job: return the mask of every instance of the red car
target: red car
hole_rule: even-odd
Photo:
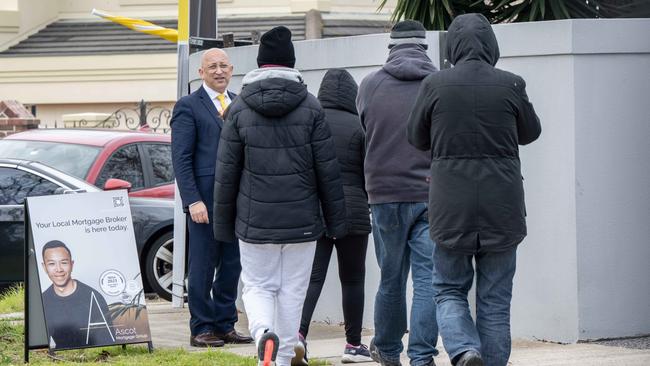
[[[0,141],[0,158],[10,158],[37,161],[84,180],[103,189],[130,188],[129,195],[135,197],[174,198],[174,175],[171,157],[171,139],[169,135],[132,131],[85,129],[35,129],[8,136]]]

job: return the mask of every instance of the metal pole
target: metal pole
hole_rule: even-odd
[[[188,42],[189,36],[189,0],[179,0],[178,38],[178,57],[177,80],[177,97],[180,98],[188,94],[189,74],[189,46]]]
[[[140,103],[139,104],[139,126],[141,127],[146,125],[146,117],[147,113],[146,111],[147,103],[142,99]]]
[[[216,38],[216,30],[215,26],[216,12],[216,0],[191,0],[189,13],[190,15],[190,34],[189,32],[190,37],[198,37],[212,39]]]
[[[29,216],[28,203],[25,201],[23,210],[24,214],[24,269],[24,362],[25,364],[29,363],[30,337],[30,315],[29,317],[30,304],[29,300],[31,281],[29,277],[29,262],[30,256],[33,252],[30,245],[31,235],[30,219]]]
[[[179,308],[184,307],[184,295],[185,291],[184,284],[185,275],[186,221],[186,216],[183,211],[182,202],[177,184],[175,184],[174,234],[173,269],[172,280],[173,278],[172,291],[172,307]],[[178,99],[188,94],[189,90],[189,46],[188,42],[189,34],[189,0],[179,0],[178,17],[178,39],[177,94]]]
[[[197,18],[194,21],[196,26],[194,31],[195,31],[194,35],[198,36],[202,36],[201,28],[202,22],[202,12],[203,0],[194,0],[198,2],[197,5],[196,9],[198,12]]]
[[[447,69],[451,67],[449,60],[449,56],[447,53],[447,31],[442,31],[438,32],[439,36],[438,40],[439,42],[439,64],[440,70]]]

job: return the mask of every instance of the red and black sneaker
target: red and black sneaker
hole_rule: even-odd
[[[277,364],[275,362],[279,347],[279,340],[278,336],[274,333],[267,330],[262,336],[258,344],[258,366],[274,366]]]

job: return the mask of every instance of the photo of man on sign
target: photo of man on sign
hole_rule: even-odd
[[[74,262],[70,249],[62,241],[51,240],[42,247],[42,265],[43,269],[52,283],[42,294],[50,345],[51,349],[64,349],[90,346],[109,345],[115,343],[112,321],[107,303],[100,292],[72,277]]]

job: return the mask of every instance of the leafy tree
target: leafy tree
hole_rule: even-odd
[[[447,29],[453,18],[460,14],[471,13],[480,13],[486,16],[491,23],[515,22],[549,20],[575,18],[601,18],[639,16],[650,16],[650,1],[646,0],[398,0],[392,16],[393,22],[402,19],[413,19],[422,22],[427,29],[434,30],[442,30]],[[389,0],[381,0],[378,10],[382,9]]]

